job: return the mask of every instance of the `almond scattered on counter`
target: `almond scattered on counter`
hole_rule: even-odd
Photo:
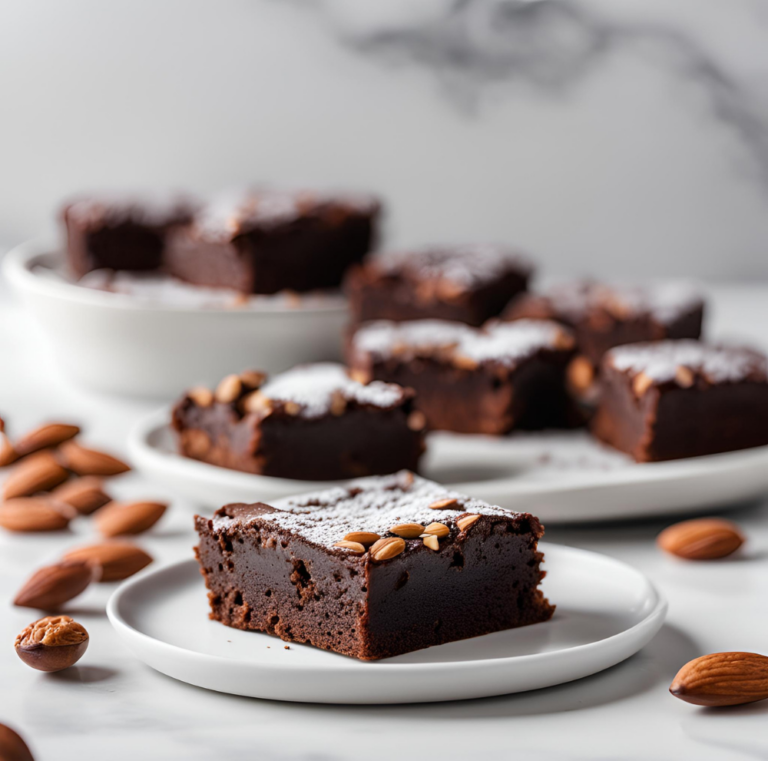
[[[73,507],[79,513],[83,515],[89,515],[111,501],[111,497],[103,490],[102,481],[96,476],[83,476],[71,480],[60,485],[51,492],[52,497]]]
[[[66,441],[58,450],[62,463],[68,468],[80,476],[109,476],[121,474],[130,470],[130,466],[117,458],[102,451],[86,448],[73,441]]]
[[[759,654],[746,652],[725,652],[706,655],[689,662],[678,672],[669,689],[671,694],[682,700],[696,705],[714,707],[738,705],[768,699],[768,657]]]
[[[4,467],[10,465],[18,459],[18,454],[7,436],[4,432],[0,432],[0,467]]]
[[[79,426],[59,423],[50,423],[42,426],[28,433],[16,442],[15,449],[19,456],[25,456],[43,449],[54,448],[78,435],[80,431]]]
[[[64,482],[69,476],[67,471],[50,452],[45,451],[33,454],[22,461],[14,467],[3,486],[3,498],[7,500],[17,497],[29,496],[39,491],[46,491]]]
[[[28,747],[19,734],[9,727],[0,723],[0,758],[3,761],[35,761]]]
[[[714,518],[705,518],[681,522],[669,527],[658,536],[657,543],[661,549],[681,558],[692,560],[712,560],[722,558],[732,554],[744,543],[745,539],[738,526],[730,521]]]
[[[82,560],[101,569],[100,582],[121,581],[133,575],[153,562],[153,558],[138,546],[125,542],[104,542],[104,543],[78,548],[67,552],[64,556],[64,560]]]
[[[133,535],[141,533],[152,527],[162,516],[167,508],[167,504],[163,503],[147,501],[125,503],[111,502],[96,513],[94,517],[94,521],[99,532],[106,538],[122,535]]]
[[[19,592],[14,600],[15,606],[52,610],[82,593],[98,575],[92,565],[82,560],[66,560],[53,565],[41,568],[32,575]]]
[[[67,615],[44,617],[26,627],[15,639],[15,650],[22,661],[30,667],[46,672],[58,672],[73,665],[84,655],[89,643],[89,635],[85,628]]]
[[[8,531],[21,532],[42,532],[62,530],[68,527],[70,521],[77,513],[71,506],[47,496],[19,497],[8,500],[0,504],[0,526]]]

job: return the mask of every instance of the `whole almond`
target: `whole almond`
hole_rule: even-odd
[[[110,476],[120,474],[130,470],[130,466],[117,458],[102,451],[86,448],[73,441],[63,443],[59,450],[63,464],[78,475]]]
[[[94,519],[97,528],[102,535],[107,538],[122,535],[133,535],[141,533],[152,527],[162,516],[167,508],[167,504],[158,502],[142,501],[126,503],[111,502],[96,513]]]
[[[433,535],[439,538],[442,538],[446,536],[450,533],[449,527],[444,524],[440,523],[434,522],[425,527],[423,532],[424,534]]]
[[[71,506],[80,514],[88,515],[111,501],[111,497],[105,493],[102,487],[102,482],[99,478],[92,476],[86,476],[73,479],[59,486],[50,493],[52,497]]]
[[[381,538],[378,534],[371,532],[350,532],[343,538],[345,540],[359,543],[366,547],[372,545]]]
[[[3,486],[3,496],[5,500],[17,497],[28,496],[36,492],[50,489],[58,485],[67,479],[69,474],[57,461],[50,452],[39,452],[29,457],[14,467]]]
[[[441,509],[454,508],[458,509],[458,498],[445,498],[432,502],[429,506],[430,509]]]
[[[215,391],[215,397],[216,401],[226,404],[233,402],[239,397],[242,391],[242,382],[239,376],[233,374],[225,377],[218,385]]]
[[[0,758],[3,761],[35,761],[28,747],[19,734],[6,725],[0,724]]]
[[[413,523],[409,523],[405,524],[400,524],[393,526],[390,530],[390,532],[405,539],[414,539],[419,537],[424,532],[424,528],[421,524]]]
[[[69,551],[63,556],[65,560],[79,560],[87,562],[101,569],[100,582],[109,582],[123,580],[133,575],[153,562],[153,558],[138,546],[125,542],[106,542],[99,544],[87,546]]]
[[[0,526],[9,531],[20,532],[41,532],[61,530],[67,528],[71,519],[76,515],[75,510],[66,504],[47,497],[20,497],[12,499],[0,504]]]
[[[690,560],[711,560],[725,557],[733,553],[744,543],[745,539],[738,526],[728,521],[714,518],[707,518],[686,521],[673,525],[662,531],[657,540],[658,546],[665,551],[682,558]]]
[[[397,537],[386,537],[379,540],[371,546],[370,551],[372,559],[376,561],[384,561],[392,558],[403,552],[406,546],[404,539]]]
[[[0,431],[0,467],[4,467],[10,465],[18,459],[18,454],[5,433]]]
[[[40,427],[28,433],[16,442],[15,449],[21,457],[43,449],[56,447],[78,435],[81,429],[77,426],[59,423],[51,423]]]
[[[433,551],[439,551],[439,541],[438,536],[434,535],[428,535],[423,538],[423,544]]]
[[[85,628],[67,615],[45,617],[27,626],[17,637],[15,643],[15,650],[23,662],[31,667],[44,672],[58,672],[75,664],[85,652],[89,643],[89,635]]]
[[[669,689],[674,696],[689,703],[702,706],[728,706],[768,699],[768,656],[747,652],[725,652],[706,655],[689,662],[678,672]]]
[[[44,610],[55,609],[83,592],[89,585],[96,575],[93,566],[83,560],[66,560],[53,565],[42,568],[35,572],[21,589],[14,600],[14,605],[22,607],[38,608]]]
[[[480,519],[480,515],[466,515],[457,519],[456,523],[461,532],[465,532]]]
[[[196,387],[187,391],[187,395],[197,406],[205,408],[211,406],[214,401],[214,396],[212,391],[205,387]]]
[[[337,542],[332,546],[350,550],[350,551],[357,554],[361,554],[365,552],[365,546],[358,542],[347,540],[342,540]]]

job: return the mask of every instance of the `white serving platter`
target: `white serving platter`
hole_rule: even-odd
[[[430,434],[421,474],[451,488],[506,508],[535,513],[546,525],[684,514],[734,507],[768,492],[768,447],[764,447],[669,462],[639,464],[591,439],[584,431],[521,434],[507,437],[472,436],[444,433]],[[178,454],[168,423],[170,412],[165,408],[138,422],[129,435],[128,447],[132,463],[148,477],[178,493],[197,505],[211,510],[229,502],[249,502],[270,500],[329,487],[335,482],[313,482],[257,476],[199,462]]]
[[[561,546],[542,544],[548,574],[542,585],[547,596],[558,608],[550,622],[452,643],[374,662],[364,662],[304,645],[289,643],[263,633],[234,630],[208,618],[207,594],[194,559],[144,573],[123,584],[111,598],[107,611],[114,629],[136,657],[163,674],[199,687],[244,696],[299,702],[373,704],[447,701],[492,696],[543,688],[583,678],[621,662],[645,646],[661,628],[668,606],[645,576],[629,566],[599,554]]]
[[[200,289],[196,298],[195,286],[175,285],[166,301],[167,287],[149,287],[148,298],[100,290],[73,283],[64,270],[62,253],[53,245],[30,241],[8,252],[3,261],[3,274],[45,332],[58,363],[76,383],[107,393],[172,398],[193,383],[214,385],[227,374],[254,367],[275,374],[303,362],[340,359],[342,332],[348,318],[346,300],[339,294],[313,295],[291,300],[281,297],[253,297],[246,304],[235,306],[233,293],[229,301],[211,300],[210,289]],[[187,302],[178,298],[178,292],[187,289]]]

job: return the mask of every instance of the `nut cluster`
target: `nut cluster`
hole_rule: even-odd
[[[215,403],[233,405],[239,409],[243,414],[256,413],[265,417],[272,413],[273,407],[273,402],[261,392],[260,388],[264,385],[267,378],[265,373],[254,370],[247,370],[239,374],[231,374],[222,379],[213,391],[205,387],[195,387],[186,392],[186,397],[199,407],[206,408],[211,406]],[[286,412],[291,415],[296,415],[300,410],[299,406],[291,401],[283,405]]]

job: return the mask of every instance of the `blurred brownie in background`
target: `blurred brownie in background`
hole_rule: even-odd
[[[63,206],[61,213],[66,232],[66,249],[69,266],[75,275],[81,277],[92,270],[103,269],[141,271],[157,269],[162,267],[166,236],[170,230],[191,220],[195,204],[190,198],[176,194],[146,194],[138,195],[108,192],[86,195],[72,200]]]
[[[365,385],[351,379],[340,364],[319,363],[297,367],[268,381],[262,373],[252,371],[226,377],[214,391],[204,388],[190,389],[175,406],[172,415],[172,427],[176,433],[180,452],[189,457],[220,466],[263,475],[306,480],[327,480],[391,473],[403,468],[415,471],[424,448],[423,416],[413,409],[413,391],[393,384],[375,382]]]
[[[592,421],[592,431],[597,438],[630,455],[639,462],[670,460],[768,445],[768,358],[747,348],[715,346],[689,340],[679,340],[629,345],[613,349],[605,355],[601,369],[602,392],[599,407]]]
[[[245,293],[271,294],[288,289],[299,292],[338,287],[346,270],[370,251],[375,242],[380,209],[379,200],[367,195],[331,195],[305,191],[295,192],[256,190],[221,197],[200,209],[190,225],[175,229],[169,237],[165,260],[166,270],[180,279],[200,285],[226,287]]]
[[[376,378],[416,390],[415,407],[425,415],[427,427],[464,433],[503,434],[513,429],[537,429],[549,427],[570,427],[583,421],[566,391],[566,369],[574,354],[574,339],[567,329],[552,321],[522,320],[511,323],[492,321],[481,329],[454,322],[424,320],[408,322],[377,321],[365,324],[350,338],[348,360],[353,376],[364,383]]]
[[[596,390],[594,383],[596,372],[605,353],[613,347],[637,342],[684,338],[696,339],[701,336],[704,302],[700,294],[691,284],[674,282],[645,286],[623,286],[587,281],[559,284],[540,294],[524,294],[512,301],[502,315],[502,319],[507,320],[536,318],[556,320],[574,330],[578,352],[569,369],[569,385],[577,397],[589,401],[594,398]]]
[[[461,322],[476,326],[499,314],[511,298],[526,290],[532,271],[532,265],[516,252],[501,245],[471,245],[435,247],[411,251],[382,252],[367,258],[364,263],[351,269],[345,281],[345,290],[349,298],[353,322],[358,323],[374,320],[402,321],[424,319],[437,319]]]

